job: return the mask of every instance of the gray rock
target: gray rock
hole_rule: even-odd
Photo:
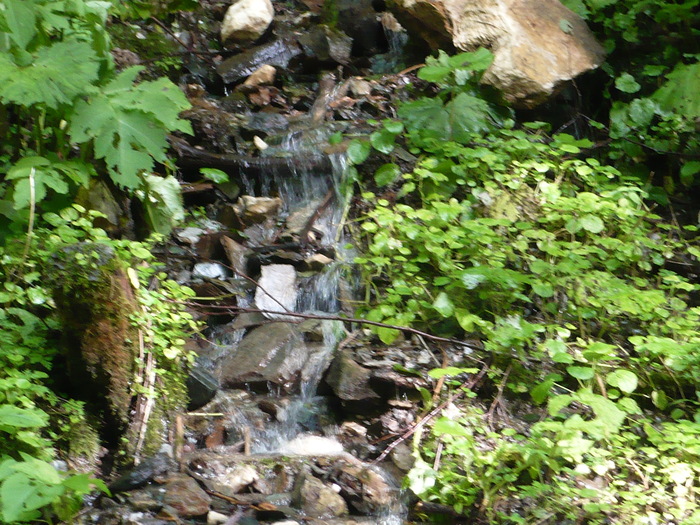
[[[173,459],[166,453],[158,453],[142,462],[127,473],[123,475],[108,486],[112,493],[131,490],[142,486],[152,480],[156,477],[161,476],[168,472],[177,470],[177,466]]]
[[[300,507],[306,516],[317,518],[332,518],[348,514],[347,502],[335,491],[320,480],[309,474],[310,475],[300,476],[292,496],[296,505]]]
[[[205,263],[199,263],[195,264],[192,272],[194,277],[198,278],[215,279],[227,279],[230,275],[230,270],[220,263],[212,263],[209,262]]]
[[[211,498],[199,485],[194,479],[186,475],[175,475],[166,483],[165,492],[164,503],[173,508],[181,517],[198,516],[208,514],[211,502]]]
[[[258,281],[258,286],[256,290],[254,302],[256,308],[270,312],[294,312],[298,295],[297,278],[296,270],[293,266],[284,264],[275,264],[261,267],[261,276]],[[266,317],[274,319],[295,319],[292,317],[263,312]]]
[[[219,382],[211,372],[200,366],[195,366],[190,371],[186,383],[188,391],[189,402],[188,407],[189,410],[194,410],[207,404],[215,395],[219,388]]]
[[[275,217],[282,205],[282,200],[277,197],[273,198],[269,197],[256,197],[245,195],[240,197],[234,207],[235,211],[242,220],[247,223],[260,223]]]
[[[257,391],[266,391],[268,383],[272,383],[287,393],[291,392],[298,383],[304,365],[308,358],[309,350],[295,330],[285,323],[271,323],[256,328],[244,337],[234,352],[224,357],[221,364],[221,383],[227,387],[250,387]]]
[[[273,20],[274,16],[274,10],[270,0],[239,0],[228,8],[221,27],[221,39],[223,43],[229,40],[240,42],[256,40],[263,35]]]
[[[341,31],[336,29],[332,29],[325,25],[315,27],[300,37],[299,41],[307,57],[324,63],[333,62],[341,64],[347,64],[350,58],[353,40]]]
[[[232,267],[239,276],[247,274],[247,268],[246,268],[248,256],[248,248],[227,236],[222,236],[220,240],[229,261]]]
[[[381,397],[370,387],[371,371],[354,361],[350,353],[346,351],[342,351],[335,357],[325,380],[338,398],[343,402],[344,406],[352,406],[357,405],[357,408],[364,409],[371,405]]]
[[[275,113],[256,113],[251,115],[246,123],[242,127],[250,131],[261,132],[268,134],[284,131],[289,128],[289,119],[283,115]]]
[[[292,39],[280,39],[248,50],[225,60],[217,66],[217,72],[222,78],[224,82],[228,84],[237,82],[249,76],[264,64],[285,68],[293,57],[301,55],[302,51],[298,44]]]

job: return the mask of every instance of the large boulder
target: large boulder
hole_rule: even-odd
[[[274,10],[270,0],[239,0],[229,7],[226,13],[222,24],[221,33],[221,39],[223,43],[229,40],[238,42],[253,41],[262,36],[270,25],[274,17]]]
[[[302,370],[312,351],[303,341],[300,335],[286,323],[271,323],[258,327],[247,334],[234,351],[224,357],[221,364],[221,375],[220,380],[223,385],[230,388],[248,387],[255,391],[266,391],[270,383],[284,392],[291,392],[301,379]]]
[[[604,60],[604,51],[581,18],[556,0],[390,0],[389,5],[402,25],[425,40],[432,48],[455,48],[462,51],[470,51],[480,47],[487,47],[495,54],[494,62],[482,77],[482,82],[500,89],[507,100],[517,107],[530,108],[542,103],[564,83],[582,73],[597,67]]]

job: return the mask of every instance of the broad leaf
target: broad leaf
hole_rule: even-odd
[[[2,17],[8,30],[10,37],[20,48],[25,49],[36,33],[36,24],[35,9],[33,9],[32,3],[25,0],[3,0],[3,7],[0,11],[0,17]]]
[[[392,163],[387,163],[378,168],[374,175],[374,179],[378,186],[385,186],[391,184],[396,181],[401,174],[401,170],[396,164]]]
[[[37,410],[24,409],[13,405],[4,404],[0,406],[0,427],[33,428],[42,427],[47,424],[46,418],[44,413]]]
[[[700,84],[700,62],[691,65],[679,64],[667,76],[668,81],[659,89],[652,96],[664,110],[680,114],[689,119],[694,119],[700,117],[700,90],[697,89]]]
[[[42,47],[34,55],[32,63],[25,66],[19,66],[14,62],[9,54],[0,54],[0,101],[26,106],[42,104],[54,109],[60,105],[72,103],[76,96],[95,91],[92,84],[97,78],[99,63],[94,51],[88,44],[70,40]]]

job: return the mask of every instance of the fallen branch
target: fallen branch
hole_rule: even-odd
[[[443,403],[431,411],[423,418],[416,423],[407,431],[387,447],[372,463],[376,464],[383,460],[390,452],[400,444],[405,441],[426,424],[446,408],[447,406],[463,396],[469,391],[478,383],[488,370],[488,366],[484,366],[477,375],[461,385],[457,392],[453,394]]]
[[[380,327],[397,330],[401,332],[417,335],[436,341],[445,342],[477,350],[483,350],[483,346],[480,342],[474,343],[452,338],[447,338],[434,335],[414,328],[389,324],[362,319],[331,315],[310,314],[291,312],[284,312],[284,317],[294,317],[303,320],[309,319],[339,321]],[[238,307],[227,305],[215,305],[192,302],[186,302],[185,304],[190,307],[199,309],[211,315],[227,315],[245,313],[280,314],[280,312],[260,309]],[[215,312],[207,311],[214,310]]]

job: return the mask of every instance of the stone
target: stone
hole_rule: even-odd
[[[282,200],[277,197],[273,198],[269,197],[256,197],[245,195],[240,197],[234,207],[234,209],[241,219],[249,223],[260,223],[275,216],[278,212],[282,205]]]
[[[270,65],[285,68],[292,59],[302,54],[302,50],[295,40],[290,38],[275,40],[269,43],[249,49],[241,53],[228,58],[219,64],[216,69],[218,73],[226,84],[235,83],[249,76],[263,65]]]
[[[339,470],[333,478],[341,487],[341,492],[352,507],[362,514],[375,514],[389,511],[394,503],[398,500],[397,496],[398,488],[391,483],[374,467],[354,461],[352,462],[342,461],[335,467]]]
[[[261,310],[264,310],[263,315],[272,319],[279,319],[292,318],[289,316],[281,316],[272,312],[294,312],[296,304],[298,292],[297,283],[297,275],[294,266],[285,264],[273,264],[261,267],[261,276],[258,281],[258,286],[256,290],[254,302],[255,307]]]
[[[352,45],[352,39],[339,30],[324,25],[320,26],[316,26],[298,38],[307,58],[310,58],[323,63],[331,63],[348,64],[351,55]]]
[[[186,382],[189,400],[188,409],[194,410],[203,406],[213,399],[219,388],[219,383],[212,373],[204,368],[196,364],[189,372]]]
[[[239,0],[228,8],[223,21],[221,29],[221,41],[224,42],[231,40],[237,42],[247,42],[256,40],[262,36],[268,28],[272,22],[274,17],[274,9],[270,0]]]
[[[180,517],[202,516],[206,514],[210,511],[211,498],[199,485],[194,479],[186,475],[177,475],[170,478],[165,486],[165,491],[164,503],[174,509]]]
[[[290,124],[288,118],[282,114],[261,112],[252,114],[247,121],[242,126],[243,129],[253,132],[258,132],[268,134],[285,132],[288,129]]]
[[[327,266],[334,262],[331,258],[319,253],[317,253],[312,255],[304,260],[304,269],[308,271],[320,271]]]
[[[247,487],[252,484],[261,477],[253,466],[247,464],[235,466],[226,476],[222,481],[228,488],[231,494],[236,494],[243,491]]]
[[[435,49],[452,45],[460,51],[471,51],[479,47],[488,47],[494,54],[494,61],[482,77],[482,83],[491,85],[502,91],[506,99],[516,107],[531,108],[545,101],[566,82],[585,72],[598,67],[604,59],[604,51],[582,19],[556,0],[390,0],[389,6],[403,26],[411,33],[419,35]]]
[[[174,235],[177,240],[185,244],[188,244],[192,246],[196,245],[200,240],[201,236],[206,232],[201,228],[191,227],[187,227],[182,229],[178,229],[174,231]]]
[[[229,520],[229,516],[223,514],[215,511],[210,511],[207,515],[207,525],[213,525],[224,524]]]
[[[109,488],[112,493],[127,491],[140,487],[157,477],[161,476],[168,472],[175,471],[177,466],[173,459],[167,453],[158,453],[142,462],[110,484]]]
[[[300,507],[306,516],[318,518],[332,518],[348,514],[348,507],[346,502],[338,493],[318,479],[311,475],[305,475],[299,477],[293,493],[293,502]]]
[[[276,74],[276,68],[271,65],[265,64],[256,70],[245,80],[244,85],[251,86],[256,86],[260,85],[271,84],[274,82]]]
[[[223,235],[220,240],[230,264],[233,269],[236,276],[247,275],[247,263],[248,249],[243,245],[231,238]]]
[[[341,351],[334,359],[327,375],[325,381],[346,408],[351,408],[356,405],[358,409],[366,409],[377,401],[381,397],[370,387],[371,371],[357,363],[347,351]]]
[[[230,270],[220,263],[212,262],[207,262],[205,263],[196,263],[193,268],[193,277],[197,278],[212,279],[226,279],[230,277]]]
[[[256,328],[246,335],[234,351],[222,358],[220,382],[227,387],[249,387],[256,391],[267,392],[268,382],[273,384],[288,394],[298,383],[303,368],[308,359],[309,350],[295,330],[286,323],[270,323]]]

